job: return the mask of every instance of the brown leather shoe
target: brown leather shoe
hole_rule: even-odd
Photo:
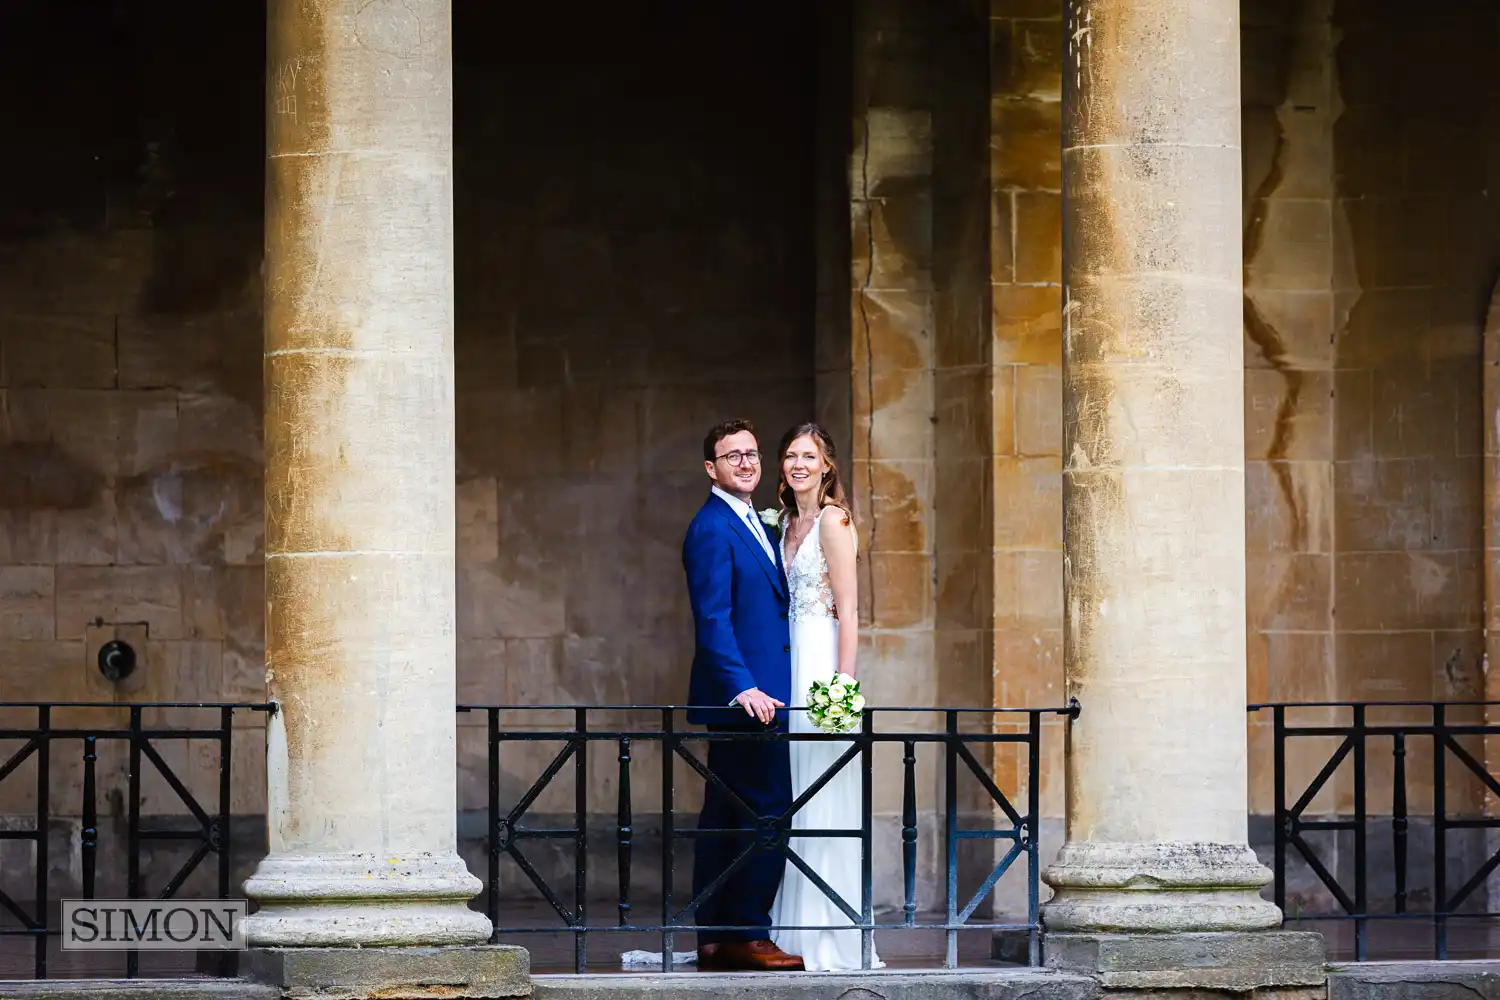
[[[749,942],[720,942],[707,954],[700,948],[698,966],[701,971],[760,971],[773,972],[804,971],[804,963],[801,957],[787,954],[768,939]]]

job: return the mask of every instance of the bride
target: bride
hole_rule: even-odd
[[[857,622],[856,534],[851,511],[843,495],[831,440],[819,425],[807,422],[790,430],[781,442],[780,522],[782,554],[790,592],[792,703],[803,705],[814,680],[830,681],[837,672],[856,676]],[[855,911],[862,909],[860,841],[843,837],[791,837],[789,847]],[[771,913],[772,927],[852,927],[847,915],[796,866],[788,862]],[[830,830],[857,828],[863,800],[858,757],[847,763],[793,818],[794,828]],[[771,938],[784,952],[801,956],[808,972],[861,969],[861,933],[856,930],[775,930]],[[849,748],[847,741],[792,741],[789,748],[794,799],[800,797]],[[815,732],[804,712],[793,712],[789,724],[793,733]],[[872,954],[872,968],[884,967]]]

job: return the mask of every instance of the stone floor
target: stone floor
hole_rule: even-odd
[[[1373,920],[1368,923],[1366,960],[1371,961],[1428,961],[1435,958],[1433,926],[1424,920]],[[1447,959],[1466,960],[1500,958],[1500,920],[1451,920],[1447,934]],[[1356,958],[1354,929],[1350,921],[1290,921],[1285,924],[1287,930],[1314,931],[1324,934],[1328,961],[1347,962]]]
[[[939,932],[877,932],[876,947],[891,970],[934,969],[943,965],[944,945]],[[116,978],[125,974],[125,958],[122,954],[62,952],[54,945],[49,951],[48,978]],[[636,934],[601,934],[588,936],[588,971],[593,972],[622,972],[621,954],[630,950],[659,950],[659,936]],[[508,941],[529,948],[534,974],[574,972],[574,952],[572,940],[549,934]],[[140,975],[151,977],[175,977],[195,975],[195,958],[192,954],[158,953],[141,956]],[[8,938],[0,948],[0,980],[31,979],[32,965],[30,947]],[[974,931],[960,936],[960,964],[966,968],[1006,967],[988,960],[988,937]],[[692,950],[690,935],[686,941],[678,940],[677,950]],[[692,971],[691,965],[677,971]]]
[[[892,971],[942,968],[946,949],[941,931],[887,931],[876,932],[876,948]],[[1421,922],[1371,922],[1368,955],[1370,960],[1421,961],[1433,958],[1431,926]],[[660,952],[660,936],[651,934],[602,932],[589,935],[587,943],[587,971],[599,973],[621,973],[621,954],[634,950]],[[49,951],[48,978],[111,978],[125,975],[125,955],[113,953],[62,952],[55,941]],[[513,936],[505,942],[522,945],[531,952],[533,972],[541,975],[574,972],[574,940],[570,934],[548,933]],[[1457,921],[1449,929],[1449,958],[1467,960],[1500,957],[1500,922]],[[1319,931],[1325,935],[1329,960],[1347,962],[1354,958],[1352,926],[1343,921],[1288,923],[1288,929]],[[0,937],[0,980],[32,979],[32,949],[30,941],[17,937]],[[142,953],[139,973],[148,977],[182,977],[196,974],[196,956],[190,953]],[[966,969],[1015,968],[990,959],[990,933],[983,930],[959,933],[959,966]],[[528,912],[506,915],[511,924],[542,923],[539,913]],[[677,951],[690,951],[694,946],[691,934],[681,934],[676,943]]]
[[[1085,977],[1025,969],[919,975],[886,974],[822,975],[798,974],[742,975],[714,974],[649,977],[619,975],[539,976],[532,981],[532,1000],[747,1000],[826,1000],[837,997],[879,997],[888,1000],[1099,1000],[1099,987]],[[233,980],[153,979],[128,981],[95,979],[39,982],[0,982],[0,1000],[279,1000],[280,989]],[[1359,1000],[1386,1000],[1378,996]]]
[[[876,933],[876,949],[891,970],[941,969],[945,953],[944,935],[939,931],[890,931]],[[634,950],[659,952],[662,943],[659,934],[601,932],[587,936],[587,969],[591,972],[622,972],[621,954]],[[49,949],[48,978],[118,978],[125,973],[125,955],[117,953],[63,952],[55,941]],[[573,935],[547,933],[512,936],[505,943],[522,945],[530,951],[533,972],[539,974],[575,972]],[[28,979],[32,976],[32,942],[15,937],[0,938],[0,980]],[[171,977],[194,975],[196,967],[194,954],[158,952],[141,954],[140,976]],[[967,968],[1002,968],[1007,966],[989,960],[990,934],[984,931],[968,931],[958,936],[960,966]],[[544,924],[539,912],[506,915],[511,924]],[[674,948],[679,952],[691,951],[695,947],[692,934],[679,934]],[[678,971],[693,971],[691,965]]]
[[[759,1000],[825,1000],[855,998],[890,1000],[1100,1000],[1100,988],[1087,977],[1038,970],[1013,969],[915,975],[898,973],[820,974],[710,974],[649,978],[622,975],[538,976],[533,982],[533,1000]],[[1383,997],[1362,997],[1357,1000],[1387,1000]]]

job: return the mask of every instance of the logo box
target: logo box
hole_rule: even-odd
[[[245,922],[248,915],[248,901],[231,899],[189,900],[180,899],[130,900],[71,899],[62,901],[62,949],[83,951],[209,951],[242,950],[246,948]]]

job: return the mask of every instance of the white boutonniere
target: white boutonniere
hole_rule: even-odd
[[[777,509],[768,508],[759,512],[758,516],[765,525],[774,528],[778,528],[780,524],[781,512]]]

